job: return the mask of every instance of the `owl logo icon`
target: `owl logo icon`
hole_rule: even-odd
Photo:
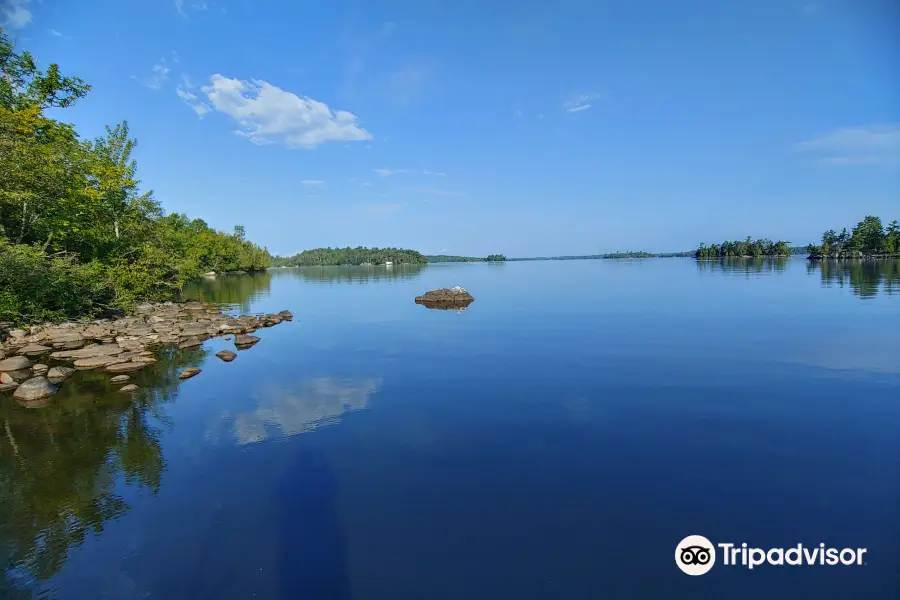
[[[715,565],[715,546],[709,539],[699,535],[690,535],[677,544],[675,552],[675,561],[678,567],[686,574],[693,576],[702,575],[708,572]]]

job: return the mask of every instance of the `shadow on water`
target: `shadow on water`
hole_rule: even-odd
[[[703,272],[710,272],[736,274],[743,274],[747,276],[764,273],[782,272],[787,269],[789,258],[724,258],[722,259],[701,259],[695,261],[699,270]]]
[[[160,353],[158,361],[131,375],[131,381],[142,388],[136,395],[122,394],[105,373],[87,370],[76,373],[44,407],[28,408],[18,405],[6,396],[0,397],[0,560],[3,568],[2,589],[12,595],[28,589],[56,574],[65,562],[70,548],[80,546],[90,534],[101,534],[105,523],[126,513],[130,507],[116,491],[117,481],[157,494],[166,467],[160,442],[162,429],[171,426],[161,411],[162,404],[176,400],[179,368],[201,364],[206,354],[205,350],[173,350]]]
[[[188,300],[195,300],[229,306],[244,313],[249,312],[253,300],[270,295],[271,271],[264,272],[229,275],[220,275],[213,278],[201,278],[187,285],[183,293],[183,299]]]
[[[343,530],[336,506],[338,488],[336,479],[325,456],[319,451],[302,444],[278,488],[280,510],[279,585],[281,598],[314,598],[318,600],[347,600],[351,594]]]
[[[853,294],[863,299],[876,297],[880,292],[890,296],[900,290],[900,260],[826,260],[822,261],[810,261],[807,266],[807,272],[811,275],[819,271],[822,287],[842,287],[849,286]]]
[[[273,277],[299,277],[305,281],[317,283],[365,283],[372,281],[397,279],[402,280],[410,280],[417,279],[428,266],[424,264],[402,264],[390,266],[336,266],[275,268],[269,271]]]

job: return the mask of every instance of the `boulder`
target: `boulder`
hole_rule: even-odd
[[[73,330],[57,330],[47,333],[47,338],[52,344],[83,341],[83,336],[79,333]]]
[[[133,384],[129,384],[122,387],[119,391],[125,393],[132,393],[137,391],[140,389],[137,385]]]
[[[19,383],[15,381],[12,381],[8,383],[0,383],[0,392],[10,391],[16,389],[19,385]]]
[[[37,374],[41,374],[47,372],[49,368],[47,365],[38,363],[39,364],[36,364],[31,367],[33,372]]]
[[[113,364],[127,361],[127,359],[122,359],[117,356],[113,356],[99,355],[101,356],[96,356],[78,359],[74,361],[74,366],[79,369],[89,369],[107,366]]]
[[[235,336],[234,343],[236,347],[241,348],[247,348],[252,346],[260,341],[260,337],[249,335],[242,335],[244,334]]]
[[[29,368],[32,364],[26,356],[15,356],[0,361],[0,372],[7,372],[16,371]]]
[[[111,364],[105,367],[105,371],[113,373],[126,373],[135,371],[145,367],[147,363],[143,362],[122,362]]]
[[[56,394],[57,388],[48,381],[48,379],[42,376],[38,376],[27,380],[17,387],[13,395],[15,399],[27,401],[40,399]]]
[[[49,369],[47,373],[47,377],[50,381],[55,383],[66,379],[76,372],[74,368],[56,366]]]
[[[34,374],[29,368],[13,371],[9,371],[6,373],[16,381],[20,382],[28,379],[32,377]]]
[[[179,348],[183,349],[196,348],[202,346],[203,342],[199,337],[190,337],[178,344]]]
[[[0,373],[0,384],[7,384],[14,383],[15,381],[13,377],[6,373]]]
[[[122,374],[124,375],[118,375],[111,378],[110,381],[113,383],[123,383],[129,380],[130,379],[130,375],[126,375]]]
[[[110,356],[120,354],[125,350],[114,344],[94,344],[75,350],[70,350],[55,352],[50,355],[50,358],[57,359],[77,359],[94,357],[99,356]]]
[[[28,356],[37,356],[48,352],[52,349],[50,347],[38,344],[28,344],[18,350],[18,354]]]
[[[189,367],[183,369],[179,376],[180,379],[187,379],[195,376],[201,372],[201,369],[193,367]]]
[[[216,356],[222,360],[226,362],[230,362],[234,360],[237,355],[233,352],[228,350],[224,350],[217,353]]]
[[[415,303],[424,305],[428,308],[465,308],[475,300],[469,292],[460,286],[452,288],[443,288],[429,291],[424,294],[415,298]]]
[[[282,310],[277,314],[284,320],[285,320],[289,321],[293,319],[293,315],[290,311],[286,310]]]

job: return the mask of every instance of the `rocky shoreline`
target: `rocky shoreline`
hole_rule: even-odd
[[[463,309],[467,307],[474,301],[474,297],[465,289],[459,286],[452,288],[444,288],[428,291],[423,295],[415,298],[415,303],[423,305],[427,308],[432,309]]]
[[[261,340],[253,334],[256,330],[292,320],[293,316],[287,309],[276,314],[232,316],[224,314],[218,306],[198,302],[178,303],[139,304],[134,315],[119,318],[34,326],[27,329],[10,329],[0,324],[0,392],[11,392],[18,401],[29,401],[47,397],[57,392],[57,386],[78,370],[102,368],[112,376],[112,383],[127,383],[127,373],[138,370],[154,362],[156,351],[164,347],[195,348],[212,337],[233,336],[235,347],[239,349],[249,348]],[[231,362],[237,355],[227,350],[217,354],[224,362]],[[200,373],[199,369],[184,369],[180,377],[184,379]],[[137,385],[123,385],[121,392],[137,392]]]

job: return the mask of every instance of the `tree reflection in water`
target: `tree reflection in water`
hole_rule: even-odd
[[[810,261],[807,268],[809,274],[813,274],[818,270],[823,287],[843,287],[848,284],[852,293],[864,299],[876,297],[880,292],[890,296],[900,290],[900,260],[886,259],[875,259],[871,260],[832,260]]]
[[[116,489],[122,483],[157,493],[166,467],[160,443],[161,430],[169,426],[160,406],[176,399],[181,367],[201,365],[208,350],[163,350],[157,362],[133,374],[131,381],[142,387],[135,395],[121,393],[105,372],[81,371],[60,387],[60,392],[39,408],[28,408],[18,405],[7,396],[0,398],[0,556],[4,566],[2,589],[23,592],[37,580],[47,579],[60,570],[71,547],[81,545],[88,535],[102,533],[105,523],[124,514],[130,507]]]

